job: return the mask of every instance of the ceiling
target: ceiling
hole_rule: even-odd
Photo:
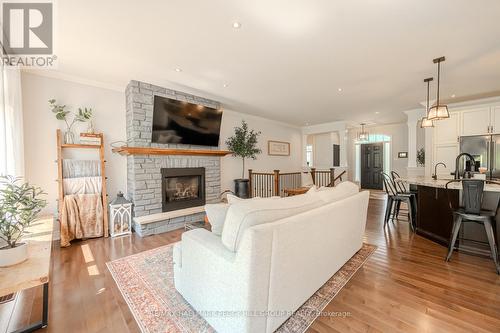
[[[300,0],[151,0],[147,1],[99,0],[57,0],[56,25],[56,49],[60,75],[69,75],[123,87],[132,79],[140,80],[213,98],[222,102],[225,108],[257,115],[297,125],[314,124],[341,120],[385,123],[403,121],[405,117],[402,111],[418,107],[425,98],[426,89],[423,78],[435,75],[436,68],[431,59],[444,55],[448,58],[442,68],[442,95],[448,99],[453,94],[459,97],[500,90],[500,0],[471,0]],[[231,27],[234,21],[242,23],[238,30]]]

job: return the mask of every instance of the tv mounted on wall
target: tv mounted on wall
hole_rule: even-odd
[[[159,96],[154,96],[152,143],[169,144],[186,144],[210,146],[219,146],[219,141],[220,130],[222,115],[222,111],[213,108]]]

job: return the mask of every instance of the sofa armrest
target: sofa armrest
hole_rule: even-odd
[[[248,230],[237,253],[230,251],[222,244],[220,237],[204,229],[196,229],[184,233],[178,249],[176,263],[174,267],[174,277],[175,287],[188,303],[195,309],[219,332],[265,332],[267,317],[240,316],[236,315],[232,316],[219,315],[219,313],[239,313],[243,311],[257,310],[262,311],[267,310],[267,302],[269,290],[269,278],[271,245],[272,233],[268,232],[260,237],[256,237],[257,230]]]
[[[196,253],[206,260],[210,260],[214,259],[224,261],[231,264],[235,259],[236,254],[226,249],[222,243],[220,237],[203,228],[199,228],[186,232],[182,234],[182,252],[181,256],[184,258],[187,250],[191,254]]]

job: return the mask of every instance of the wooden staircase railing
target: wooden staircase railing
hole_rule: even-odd
[[[285,195],[284,190],[301,187],[301,172],[296,172],[280,173],[280,170],[275,170],[272,172],[255,172],[251,169],[249,169],[249,197],[260,197],[283,196]],[[342,176],[346,174],[345,170],[335,178],[335,169],[331,168],[328,170],[318,170],[312,167],[310,171],[314,184],[319,187],[324,186],[333,186],[338,179],[342,180]]]

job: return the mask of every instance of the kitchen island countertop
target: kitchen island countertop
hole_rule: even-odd
[[[418,177],[403,177],[398,180],[400,181],[409,184],[439,188],[445,188],[446,183],[454,179],[448,178],[434,180],[433,178],[429,177],[424,177],[420,176]],[[486,183],[484,189],[485,192],[500,192],[500,185],[494,184],[490,184]],[[457,182],[449,184],[449,189],[462,189],[461,184]]]

